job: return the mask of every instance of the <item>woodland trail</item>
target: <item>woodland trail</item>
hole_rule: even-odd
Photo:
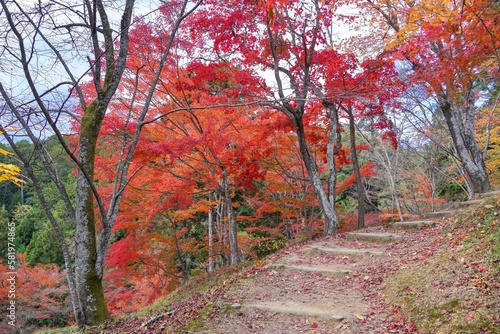
[[[423,230],[408,230],[378,227],[365,230],[361,233],[352,233],[310,242],[292,247],[269,258],[267,264],[254,272],[252,276],[240,281],[223,296],[219,303],[227,305],[225,312],[220,313],[217,319],[204,324],[204,330],[189,333],[319,333],[381,333],[390,332],[391,328],[386,328],[394,314],[385,303],[382,292],[384,278],[403,264],[401,260],[403,253],[417,255],[423,250],[420,241]],[[415,227],[431,225],[430,221],[414,223]],[[403,227],[414,226],[410,222]]]
[[[190,331],[185,333],[262,333],[283,334],[306,333],[405,333],[414,331],[413,324],[405,320],[398,309],[387,304],[384,294],[385,279],[394,272],[412,263],[424,261],[450,249],[440,249],[438,240],[443,238],[441,231],[449,217],[460,212],[462,208],[481,203],[481,199],[458,204],[452,209],[427,215],[432,219],[394,223],[385,227],[380,226],[313,241],[287,248],[268,258],[268,262],[245,278],[240,280],[221,297],[218,303],[220,309],[217,316],[202,324],[203,329]]]

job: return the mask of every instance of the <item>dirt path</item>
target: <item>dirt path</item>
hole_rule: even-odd
[[[412,255],[419,257],[427,249],[425,245],[432,242],[431,233],[426,233],[429,228],[408,230],[401,228],[413,227],[406,224],[397,229],[387,229],[380,227],[364,230],[362,234],[353,233],[314,241],[286,249],[269,258],[267,264],[251,273],[247,278],[240,280],[223,295],[218,302],[216,316],[202,324],[202,328],[184,333],[264,333],[277,334],[312,333],[404,333],[405,323],[398,316],[397,310],[392,310],[385,303],[383,292],[384,278],[412,259]],[[416,222],[414,227],[427,227],[428,222]]]
[[[486,215],[496,222],[500,203],[493,202],[478,209],[469,210],[461,219],[449,215],[451,211],[435,212],[432,220],[396,223],[389,228],[380,226],[367,228],[360,233],[349,233],[316,240],[283,249],[266,259],[267,263],[222,268],[208,278],[201,276],[191,280],[179,290],[140,314],[113,321],[89,330],[94,334],[155,333],[242,334],[246,333],[283,334],[306,333],[342,334],[415,333],[418,329],[402,315],[400,307],[413,307],[417,305],[421,312],[409,312],[423,325],[428,314],[442,318],[442,323],[431,323],[445,326],[438,333],[457,333],[471,325],[478,329],[469,333],[498,333],[491,327],[500,323],[498,297],[500,283],[475,255],[475,250],[465,251],[462,242],[470,233],[482,236],[495,225],[483,225]],[[388,305],[385,285],[396,306]],[[478,201],[463,205],[476,205]],[[486,320],[488,329],[483,330]]]

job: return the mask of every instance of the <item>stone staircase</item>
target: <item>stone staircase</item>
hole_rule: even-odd
[[[496,196],[500,196],[500,190],[493,191],[484,193],[476,194],[474,199],[469,200],[460,202],[455,202],[451,204],[447,210],[433,212],[429,212],[422,215],[423,219],[434,219],[446,217],[451,216],[457,214],[470,207],[476,205],[480,204],[486,199],[490,197]]]
[[[397,234],[389,233],[376,233],[370,232],[372,233],[362,232],[351,232],[346,235],[347,239],[354,239],[360,241],[365,241],[383,243],[387,243],[395,241],[399,239],[401,237]]]
[[[452,210],[437,212],[428,215],[422,220],[392,223],[389,227],[366,231],[351,232],[342,237],[327,238],[295,246],[275,256],[270,257],[269,263],[262,269],[256,272],[254,277],[242,283],[234,293],[229,295],[224,303],[229,306],[229,318],[210,329],[195,333],[222,333],[249,332],[277,334],[281,333],[292,334],[312,331],[316,333],[358,333],[367,332],[367,326],[363,327],[365,317],[373,307],[368,296],[370,291],[345,288],[344,283],[348,280],[368,280],[374,271],[373,263],[375,259],[383,259],[391,256],[391,251],[404,237],[411,238],[411,233],[419,233],[419,229],[435,227],[434,218],[455,214],[467,206],[480,204],[487,196],[500,196],[500,192],[493,192],[480,198],[455,205]],[[305,330],[303,324],[311,324],[311,328]],[[323,332],[319,328],[326,328]]]
[[[369,265],[372,259],[388,256],[386,248],[401,238],[400,233],[376,232],[350,232],[343,238],[315,241],[272,259],[263,270],[241,288],[245,293],[233,297],[234,301],[226,301],[234,313],[255,319],[255,333],[303,333],[303,330],[294,331],[292,323],[321,323],[321,328],[329,328],[323,333],[358,333],[362,330],[356,327],[363,322],[364,314],[369,313],[372,306],[367,301],[364,291],[342,288],[342,282],[356,277],[361,280],[370,275]],[[232,330],[225,331],[222,326],[208,330],[202,333],[230,333],[236,327],[241,316],[235,316],[231,324]],[[316,282],[308,286],[296,286],[294,281],[301,281]],[[282,332],[274,330],[276,323],[286,324]],[[238,331],[244,331],[242,327],[238,327]]]

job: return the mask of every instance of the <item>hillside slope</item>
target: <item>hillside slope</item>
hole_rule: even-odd
[[[362,234],[351,233],[316,240],[286,248],[267,258],[265,262],[225,269],[204,277],[193,278],[189,283],[157,304],[127,318],[117,319],[97,328],[88,329],[88,333],[287,333],[500,333],[500,235],[499,224],[500,196],[479,203],[456,215],[431,221],[416,222],[411,226],[377,226],[364,230]],[[418,227],[415,229],[404,229],[400,227]]]

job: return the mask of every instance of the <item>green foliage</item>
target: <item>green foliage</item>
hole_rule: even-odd
[[[349,165],[342,165],[337,173],[337,182],[342,182],[346,180],[353,172],[353,167]]]
[[[346,213],[357,213],[358,205],[358,201],[354,197],[348,196],[345,192],[341,194],[336,196],[336,204],[338,208],[339,212]]]
[[[29,244],[26,249],[28,265],[32,267],[39,263],[44,264],[53,263],[61,267],[64,267],[64,260],[61,247],[55,235],[51,226],[47,225],[35,232]]]
[[[30,266],[34,266],[38,263],[54,263],[60,266],[64,265],[61,249],[44,210],[28,182],[17,188],[9,182],[3,182],[0,186],[0,205],[5,208],[1,215],[12,220],[16,228],[16,237],[15,242],[18,253],[27,253],[27,260]],[[48,175],[34,150],[34,146],[27,141],[18,141],[17,145],[19,150],[27,157],[31,157],[30,162],[41,182],[42,191],[54,216],[61,226],[65,237],[70,238],[74,232],[70,217],[68,217],[66,208],[55,185]],[[72,175],[72,164],[68,159],[55,137],[51,137],[44,141],[45,148],[52,161],[53,167],[57,170],[59,178],[66,188],[70,197],[74,197],[76,184]],[[0,163],[7,158],[0,154]],[[0,145],[5,151],[10,149],[4,145]],[[4,228],[2,223],[0,231]]]
[[[8,217],[8,213],[3,206],[0,209],[0,259],[6,259],[7,254],[8,234],[9,229],[8,228],[9,219]]]
[[[39,227],[36,226],[36,223],[39,218],[36,214],[35,210],[33,210],[31,206],[27,205],[19,205],[15,210],[13,220],[15,222],[16,230],[16,246],[18,247],[17,251],[21,253],[25,253],[27,247],[30,243],[33,237],[33,235]]]
[[[463,189],[464,189],[465,185],[462,184],[462,185],[456,182],[445,182],[438,184],[436,194],[440,197],[448,201],[461,200],[466,200],[466,196]]]
[[[272,238],[264,238],[257,243],[251,247],[256,254],[259,259],[261,259],[269,255],[274,253],[283,248],[288,246],[289,243],[283,235],[276,235]]]
[[[27,260],[30,266],[34,266],[38,263],[46,264],[53,263],[63,267],[64,261],[59,243],[44,211],[36,198],[33,206],[18,206],[15,211],[13,219],[16,223],[16,236],[18,251],[22,253],[27,252]],[[45,186],[44,191],[48,202],[51,207],[54,217],[58,220],[66,238],[70,238],[73,234],[74,230],[71,221],[67,215],[64,204],[57,196],[57,192],[54,185],[50,183]],[[68,186],[68,189],[75,188]]]
[[[39,264],[53,263],[64,268],[64,261],[61,248],[53,230],[52,226],[49,222],[43,209],[37,199],[34,199],[34,203],[31,211],[25,217],[26,222],[22,221],[21,226],[28,228],[34,226],[35,231],[31,234],[32,238],[26,248],[28,264],[32,266]],[[43,186],[43,191],[49,206],[55,218],[59,223],[64,235],[67,239],[73,237],[74,227],[67,213],[66,207],[60,196],[55,184],[51,180],[47,179]],[[61,180],[64,184],[70,198],[73,198],[76,190],[76,183],[72,174],[72,166],[63,152],[61,147],[57,143],[55,138],[49,138],[46,143],[47,149],[54,161],[55,168],[57,169]]]

